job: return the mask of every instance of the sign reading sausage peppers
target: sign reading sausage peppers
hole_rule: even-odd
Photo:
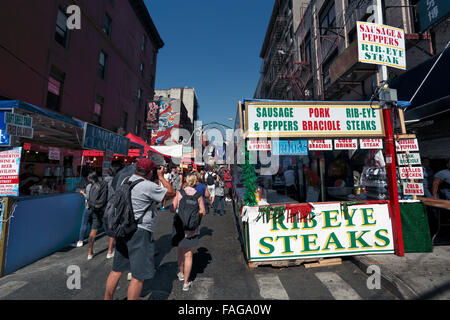
[[[405,40],[404,31],[394,27],[378,24],[357,21],[358,45],[358,53],[359,61],[365,63],[384,65],[405,70],[406,69]]]
[[[246,104],[246,126],[248,133],[248,137],[339,137],[362,136],[367,137],[384,136],[384,131],[381,110],[377,104],[372,105],[363,103],[353,104],[336,102],[315,104],[307,103],[297,103],[287,104],[266,102],[268,103],[252,103]]]

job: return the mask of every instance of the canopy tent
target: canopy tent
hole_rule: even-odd
[[[181,145],[174,145],[170,146],[152,146],[152,149],[156,150],[158,153],[174,158],[182,158],[183,156],[183,146]]]
[[[67,117],[52,111],[43,109],[25,102],[16,100],[7,100],[3,101],[0,101],[0,110],[11,111],[17,114],[28,116],[33,118],[33,125],[34,133],[33,138],[20,138],[21,142],[42,144],[55,147],[69,148],[71,149],[78,150],[82,149],[82,142],[84,123],[75,119]]]

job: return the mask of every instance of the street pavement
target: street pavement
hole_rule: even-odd
[[[251,269],[246,264],[239,239],[231,202],[227,202],[226,214],[222,216],[207,215],[202,222],[200,243],[194,252],[194,264],[191,276],[194,283],[188,292],[182,291],[182,283],[176,278],[177,268],[176,249],[171,247],[170,243],[173,215],[169,210],[161,211],[158,229],[155,235],[157,252],[156,259],[156,274],[153,280],[145,282],[142,296],[142,300],[392,300],[399,299],[383,283],[380,289],[369,289],[367,285],[368,275],[364,266],[358,265],[350,258],[344,258],[341,265],[306,268],[302,266],[282,268],[262,267]],[[51,255],[0,279],[0,300],[103,300],[106,280],[112,264],[112,259],[106,260],[107,236],[99,236],[95,244],[95,257],[87,262],[87,246],[80,248],[69,247],[64,250]],[[125,299],[128,282],[125,274],[119,283],[115,298],[119,300]],[[80,288],[73,288],[73,268],[79,268],[81,275]]]

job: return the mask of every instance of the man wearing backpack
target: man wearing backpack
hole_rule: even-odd
[[[216,175],[209,167],[209,169],[205,175],[206,179],[207,188],[210,195],[210,204],[214,204],[215,190]]]
[[[90,260],[94,257],[94,244],[96,236],[98,231],[103,225],[103,216],[105,208],[107,203],[108,197],[108,183],[99,179],[96,172],[92,172],[88,175],[88,179],[92,184],[88,198],[88,206],[92,211],[91,218],[91,230],[89,235],[88,250],[88,255],[87,259]],[[109,244],[108,253],[112,252],[113,241],[110,241]]]
[[[131,233],[126,233],[121,237],[116,237],[116,251],[113,262],[112,270],[109,275],[106,283],[105,300],[112,300],[115,291],[121,276],[125,271],[131,271],[132,277],[128,287],[128,291],[127,296],[128,300],[135,300],[139,299],[143,286],[144,280],[151,279],[155,274],[154,259],[155,246],[153,235],[156,227],[158,216],[158,205],[166,198],[174,197],[175,193],[170,183],[164,177],[163,168],[157,169],[157,176],[162,186],[152,182],[153,171],[158,166],[152,160],[145,158],[137,161],[135,174],[124,182],[133,186],[129,192],[131,199],[127,205],[131,205],[131,210],[136,226]],[[114,198],[116,199],[121,195],[122,187],[117,190]]]

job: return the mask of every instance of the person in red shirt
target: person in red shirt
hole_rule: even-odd
[[[232,199],[232,180],[230,172],[230,169],[227,169],[224,175],[224,185],[225,191],[226,201],[231,201]]]

